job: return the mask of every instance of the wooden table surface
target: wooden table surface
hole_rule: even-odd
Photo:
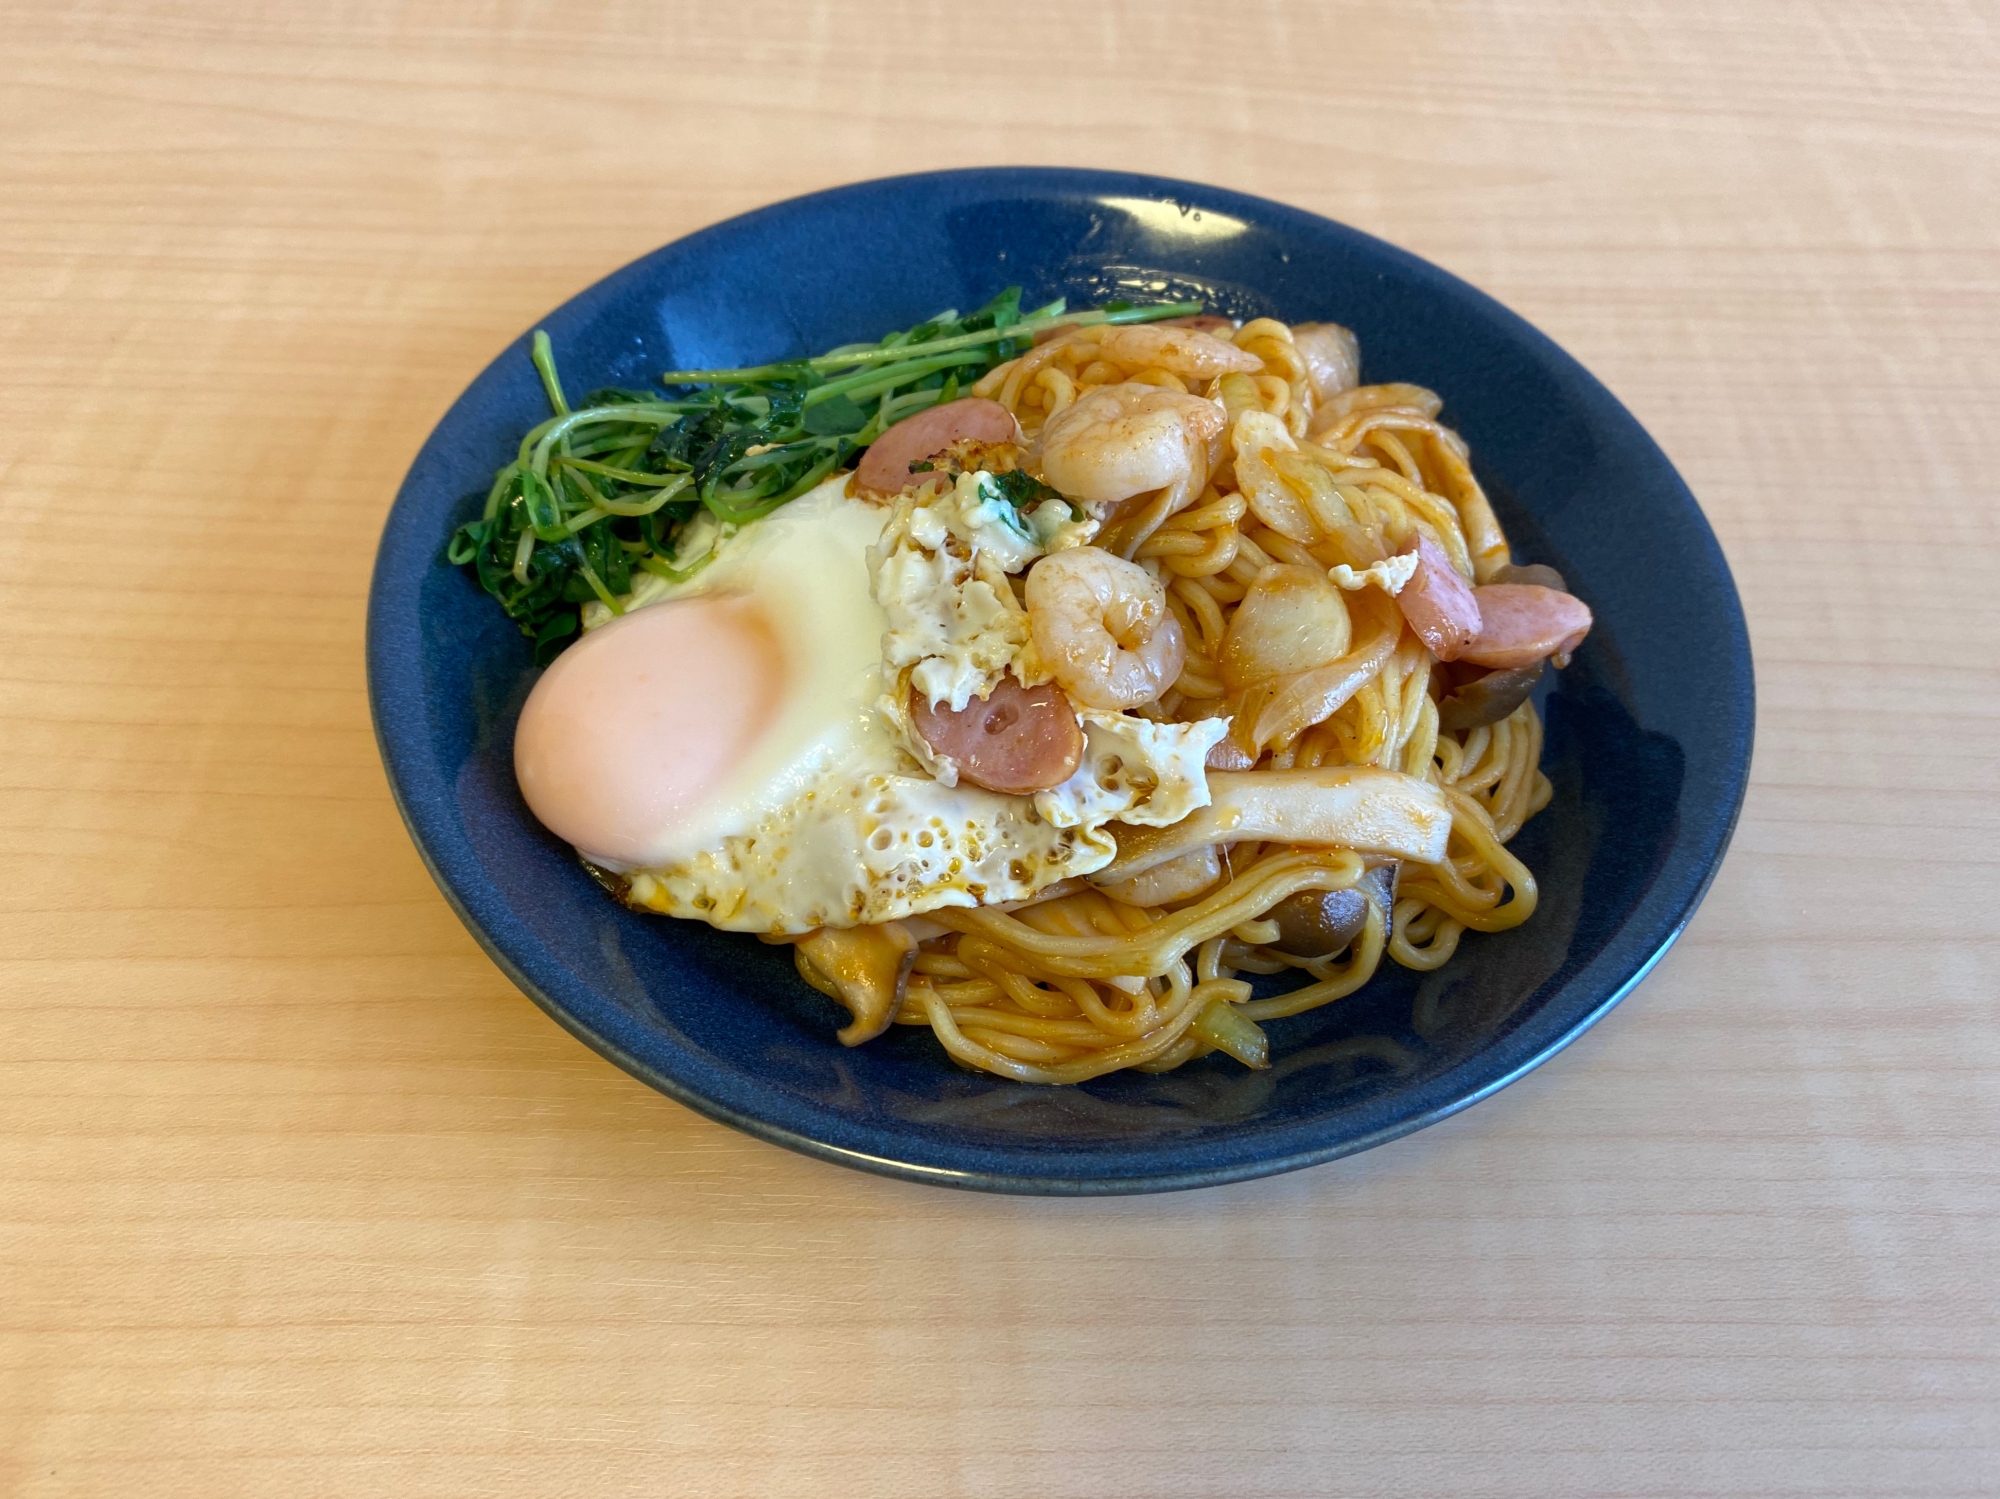
[[[1185,5],[388,4],[12,4],[0,5],[0,630],[0,1489],[10,1495],[835,1495],[1990,1496],[2000,1492],[2000,674],[2000,492],[2000,23],[1991,4],[1829,0]],[[509,987],[432,888],[392,808],[369,729],[360,642],[371,556],[388,501],[424,434],[483,363],[537,315],[629,258],[714,220],[797,192],[898,170],[1023,160],[1159,170],[1281,198],[1383,235],[1481,284],[1555,336],[1620,393],[1684,470],[1734,565],[1755,639],[1760,704],[1755,779],[1732,853],[1687,936],[1625,1006],[1555,1062],[1464,1116],[1363,1157],[1280,1179],[1156,1199],[1057,1201],[974,1197],[862,1176],[757,1143],[674,1105],[585,1050]]]

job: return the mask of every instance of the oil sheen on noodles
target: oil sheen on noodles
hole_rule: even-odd
[[[1276,565],[1360,571],[1397,553],[1419,529],[1480,582],[1507,576],[1511,556],[1458,435],[1438,422],[1439,397],[1415,385],[1355,385],[1359,354],[1344,330],[1198,319],[1200,330],[1253,358],[1217,373],[1152,329],[1078,329],[990,372],[974,389],[1013,411],[1033,452],[1044,425],[1097,388],[1135,384],[1219,399],[1227,415],[1214,449],[1158,490],[1126,501],[1109,519],[1097,545],[1156,569],[1188,649],[1177,679],[1138,713],[1174,722],[1234,713],[1233,760],[1252,775],[1337,766],[1382,767],[1425,779],[1442,789],[1452,824],[1444,860],[1402,865],[1387,912],[1371,899],[1361,931],[1338,954],[1306,958],[1279,949],[1270,911],[1299,892],[1363,888],[1369,862],[1349,851],[1246,840],[1218,848],[1219,883],[1183,894],[1169,880],[1109,886],[1072,881],[1025,907],[936,910],[929,919],[945,932],[922,939],[894,1022],[929,1027],[960,1064],[1026,1082],[1066,1085],[1124,1068],[1165,1071],[1218,1048],[1255,1067],[1268,1061],[1258,1022],[1299,1013],[1353,994],[1387,956],[1410,969],[1431,970],[1449,960],[1466,929],[1496,933],[1530,919],[1538,900],[1535,879],[1505,846],[1551,796],[1539,764],[1543,727],[1526,700],[1489,725],[1441,731],[1433,652],[1389,610],[1390,643],[1350,687],[1288,705],[1283,680],[1231,686],[1223,654],[1231,620],[1261,576]],[[1293,972],[1302,984],[1274,998],[1254,999],[1246,976]],[[1043,455],[1044,476],[1064,490],[1064,474]],[[827,975],[801,961],[807,980],[828,989]]]

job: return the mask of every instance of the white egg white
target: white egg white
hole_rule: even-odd
[[[872,595],[869,550],[881,537],[888,508],[847,496],[847,475],[839,475],[773,514],[717,541],[713,561],[692,579],[678,585],[649,575],[628,601],[634,608],[719,590],[749,596],[769,620],[786,662],[782,704],[753,747],[694,812],[643,834],[641,856],[624,864],[634,902],[731,930],[782,933],[899,919],[932,909],[1026,899],[1058,881],[1104,868],[1117,851],[1105,824],[1117,817],[1156,822],[1207,802],[1200,762],[1220,723],[1171,734],[1086,723],[1087,738],[1106,753],[1089,755],[1071,783],[1032,799],[936,781],[900,744],[888,703],[895,675],[881,660],[890,616]]]

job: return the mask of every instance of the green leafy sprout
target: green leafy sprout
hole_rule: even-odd
[[[566,397],[546,332],[533,334],[530,354],[553,413],[522,437],[515,459],[497,472],[479,516],[457,528],[445,549],[447,561],[467,568],[531,640],[539,664],[552,660],[580,629],[580,606],[595,599],[617,614],[638,570],[685,582],[712,554],[681,562],[682,533],[704,508],[726,527],[745,526],[805,493],[854,458],[896,421],[957,397],[988,371],[1030,349],[1037,333],[1062,326],[1144,322],[1200,312],[1202,303],[1112,304],[1071,314],[1061,299],[1024,312],[1019,287],[1010,287],[969,315],[948,311],[871,344],[842,346],[819,356],[737,369],[672,371],[661,376],[665,394],[614,388],[595,390],[574,407]],[[1027,476],[1003,476],[1002,492],[1018,507],[1054,494]]]

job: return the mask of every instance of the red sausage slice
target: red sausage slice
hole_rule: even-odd
[[[1482,623],[1476,638],[1460,654],[1463,660],[1499,669],[1525,667],[1544,658],[1574,650],[1592,627],[1593,617],[1587,605],[1572,595],[1552,588],[1528,584],[1490,584],[1473,590]]]
[[[879,495],[897,495],[926,476],[910,473],[910,464],[931,458],[962,439],[985,443],[1019,442],[1021,435],[1016,419],[1003,405],[983,398],[969,397],[926,409],[892,425],[866,451],[856,469],[856,485]]]
[[[1021,795],[1058,786],[1075,772],[1083,754],[1084,738],[1072,707],[1059,689],[1050,683],[1027,689],[1011,674],[1002,677],[986,700],[970,699],[964,709],[954,713],[945,703],[931,708],[921,693],[914,694],[911,705],[914,727],[934,752],[956,762],[962,780],[1004,794]]]
[[[1420,533],[1415,547],[1420,563],[1397,597],[1397,603],[1411,628],[1440,661],[1456,660],[1479,634],[1482,625],[1481,608],[1473,591],[1456,572],[1448,556],[1436,543]]]

